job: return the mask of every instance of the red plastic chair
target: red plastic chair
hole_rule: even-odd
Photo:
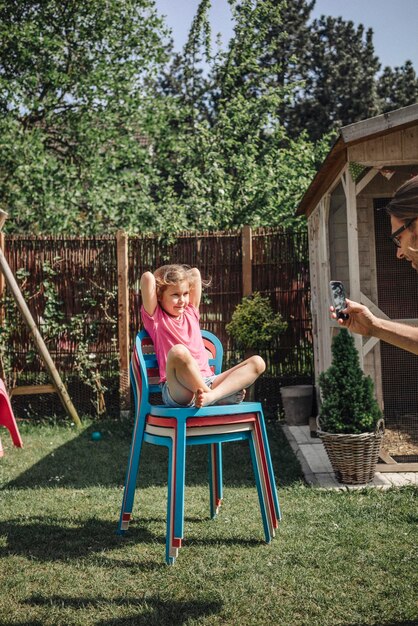
[[[9,397],[2,379],[0,379],[0,425],[5,427],[9,430],[13,443],[17,447],[23,447],[23,444],[12,409]],[[3,456],[4,452],[0,441],[0,456]]]
[[[184,524],[184,490],[186,454],[186,447],[190,445],[207,445],[209,450],[210,517],[217,515],[222,499],[222,443],[236,441],[248,441],[258,495],[266,542],[271,542],[280,519],[280,511],[262,408],[259,402],[245,402],[235,405],[222,405],[199,408],[174,408],[162,405],[151,405],[150,394],[159,392],[159,373],[153,345],[147,333],[142,330],[137,336],[131,362],[131,383],[134,391],[136,416],[126,476],[124,493],[118,529],[120,535],[127,531],[131,518],[141,451],[144,442],[168,447],[168,491],[166,545],[166,563],[173,564],[182,544]],[[202,331],[203,340],[210,356],[209,363],[216,374],[220,373],[223,349],[219,338],[206,331]]]

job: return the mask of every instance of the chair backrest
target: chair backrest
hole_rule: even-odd
[[[140,400],[141,407],[145,406],[150,404],[149,398],[150,394],[160,392],[159,379],[159,370],[153,343],[146,330],[140,330],[137,335],[131,361],[131,375],[137,406]],[[205,347],[208,353],[208,358],[209,364],[214,374],[219,374],[222,368],[223,352],[223,346],[219,339],[212,333],[205,330],[201,330],[202,336]]]

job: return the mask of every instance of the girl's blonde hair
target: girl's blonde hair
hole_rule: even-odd
[[[195,279],[192,268],[188,265],[172,264],[170,265],[165,265],[158,268],[154,273],[156,284],[157,299],[160,299],[165,289],[170,285],[175,285],[183,281],[187,281],[192,288]]]

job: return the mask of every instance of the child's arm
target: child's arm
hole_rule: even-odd
[[[156,284],[154,275],[148,271],[141,276],[140,286],[141,290],[142,301],[145,311],[151,316],[153,315],[157,307],[157,303]]]
[[[193,280],[193,284],[190,290],[189,302],[198,309],[199,307],[201,298],[202,288],[202,283],[200,271],[196,268],[192,268]]]

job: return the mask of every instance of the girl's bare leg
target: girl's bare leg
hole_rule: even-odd
[[[178,404],[189,404],[199,389],[201,392],[207,392],[211,390],[204,382],[196,362],[186,347],[180,344],[170,349],[167,359],[166,369],[167,381],[171,396]]]
[[[227,398],[242,391],[253,383],[265,370],[265,364],[263,359],[259,356],[253,356],[248,359],[217,376],[213,384],[211,389],[206,390],[202,388],[198,389],[195,402],[196,406],[205,406],[210,404],[219,403],[223,398]]]

